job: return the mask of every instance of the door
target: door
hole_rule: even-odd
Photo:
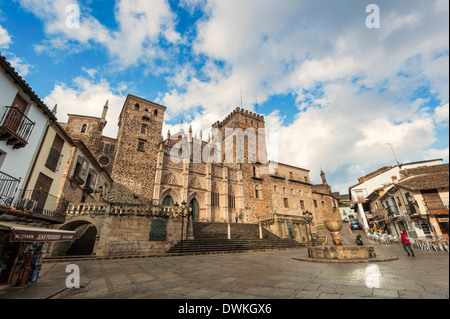
[[[199,221],[199,205],[196,199],[192,199],[191,203],[189,204],[193,207],[192,211],[193,221]]]
[[[4,126],[8,127],[11,131],[16,132],[22,120],[23,116],[28,104],[19,94],[17,94],[7,115],[3,124]]]

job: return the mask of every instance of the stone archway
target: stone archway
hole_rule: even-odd
[[[97,239],[98,230],[96,226],[92,223],[86,220],[76,220],[68,223],[58,228],[62,230],[67,230],[76,231],[77,233],[74,241],[68,242],[55,242],[50,249],[50,256],[70,256],[91,255],[95,253],[95,246]]]
[[[205,220],[207,219],[206,212],[206,206],[202,194],[197,192],[194,192],[189,195],[187,199],[188,205],[193,204],[193,211],[195,209],[199,212],[195,212],[193,216],[194,216],[194,220],[192,221],[198,221]],[[194,203],[197,203],[195,207]]]

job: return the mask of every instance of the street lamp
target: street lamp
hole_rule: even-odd
[[[308,223],[309,227],[310,234],[311,238],[312,246],[314,246],[314,240],[311,229],[311,223],[313,219],[313,214],[307,210],[305,213],[305,210],[302,214],[306,222]]]
[[[181,217],[182,221],[181,235],[180,248],[180,253],[182,253],[183,243],[184,222],[184,218],[189,216],[192,214],[192,210],[193,208],[191,204],[189,207],[186,207],[186,203],[184,200],[181,205],[181,210],[179,204],[177,203],[174,205],[175,209],[175,214],[176,214]]]

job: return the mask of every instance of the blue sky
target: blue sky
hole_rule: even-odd
[[[167,109],[163,134],[178,131],[181,122],[206,136],[211,124],[222,119],[242,103],[244,108],[264,114],[267,128],[278,130],[278,161],[310,169],[311,181],[320,183],[319,173],[322,168],[334,190],[343,193],[361,176],[386,165],[395,165],[395,160],[388,142],[393,145],[399,162],[441,158],[448,163],[449,87],[449,5],[447,0],[361,1],[261,0],[118,0],[114,1],[70,0],[0,0],[0,51],[16,68],[40,97],[51,107],[58,103],[58,120],[67,121],[67,112],[99,116],[106,99],[110,106],[105,134],[115,138],[117,131],[117,119],[127,94],[133,94],[164,105]],[[380,28],[367,28],[365,21],[367,17],[366,6],[372,3],[379,5]],[[80,10],[79,28],[71,25],[73,14],[73,3]]]

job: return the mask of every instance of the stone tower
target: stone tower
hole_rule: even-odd
[[[116,184],[120,185],[129,192],[116,193],[114,200],[119,201],[128,200],[129,193],[133,192],[133,199],[149,203],[152,201],[159,142],[161,138],[165,107],[138,97],[132,95],[128,95],[119,118],[119,126],[115,156],[113,164],[111,176]]]
[[[269,175],[260,173],[263,167],[268,168],[265,134],[265,122],[263,116],[243,109],[237,108],[222,121],[212,124],[213,129],[219,130],[222,136],[222,154],[224,165],[227,166],[240,169],[242,173],[242,183],[243,187],[241,196],[242,200],[240,207],[243,207],[243,213],[248,215],[248,221],[257,222],[257,215],[266,215],[272,210],[270,189],[269,184]],[[231,154],[230,148],[232,144],[232,163],[227,155]],[[229,134],[234,131],[235,134]]]

